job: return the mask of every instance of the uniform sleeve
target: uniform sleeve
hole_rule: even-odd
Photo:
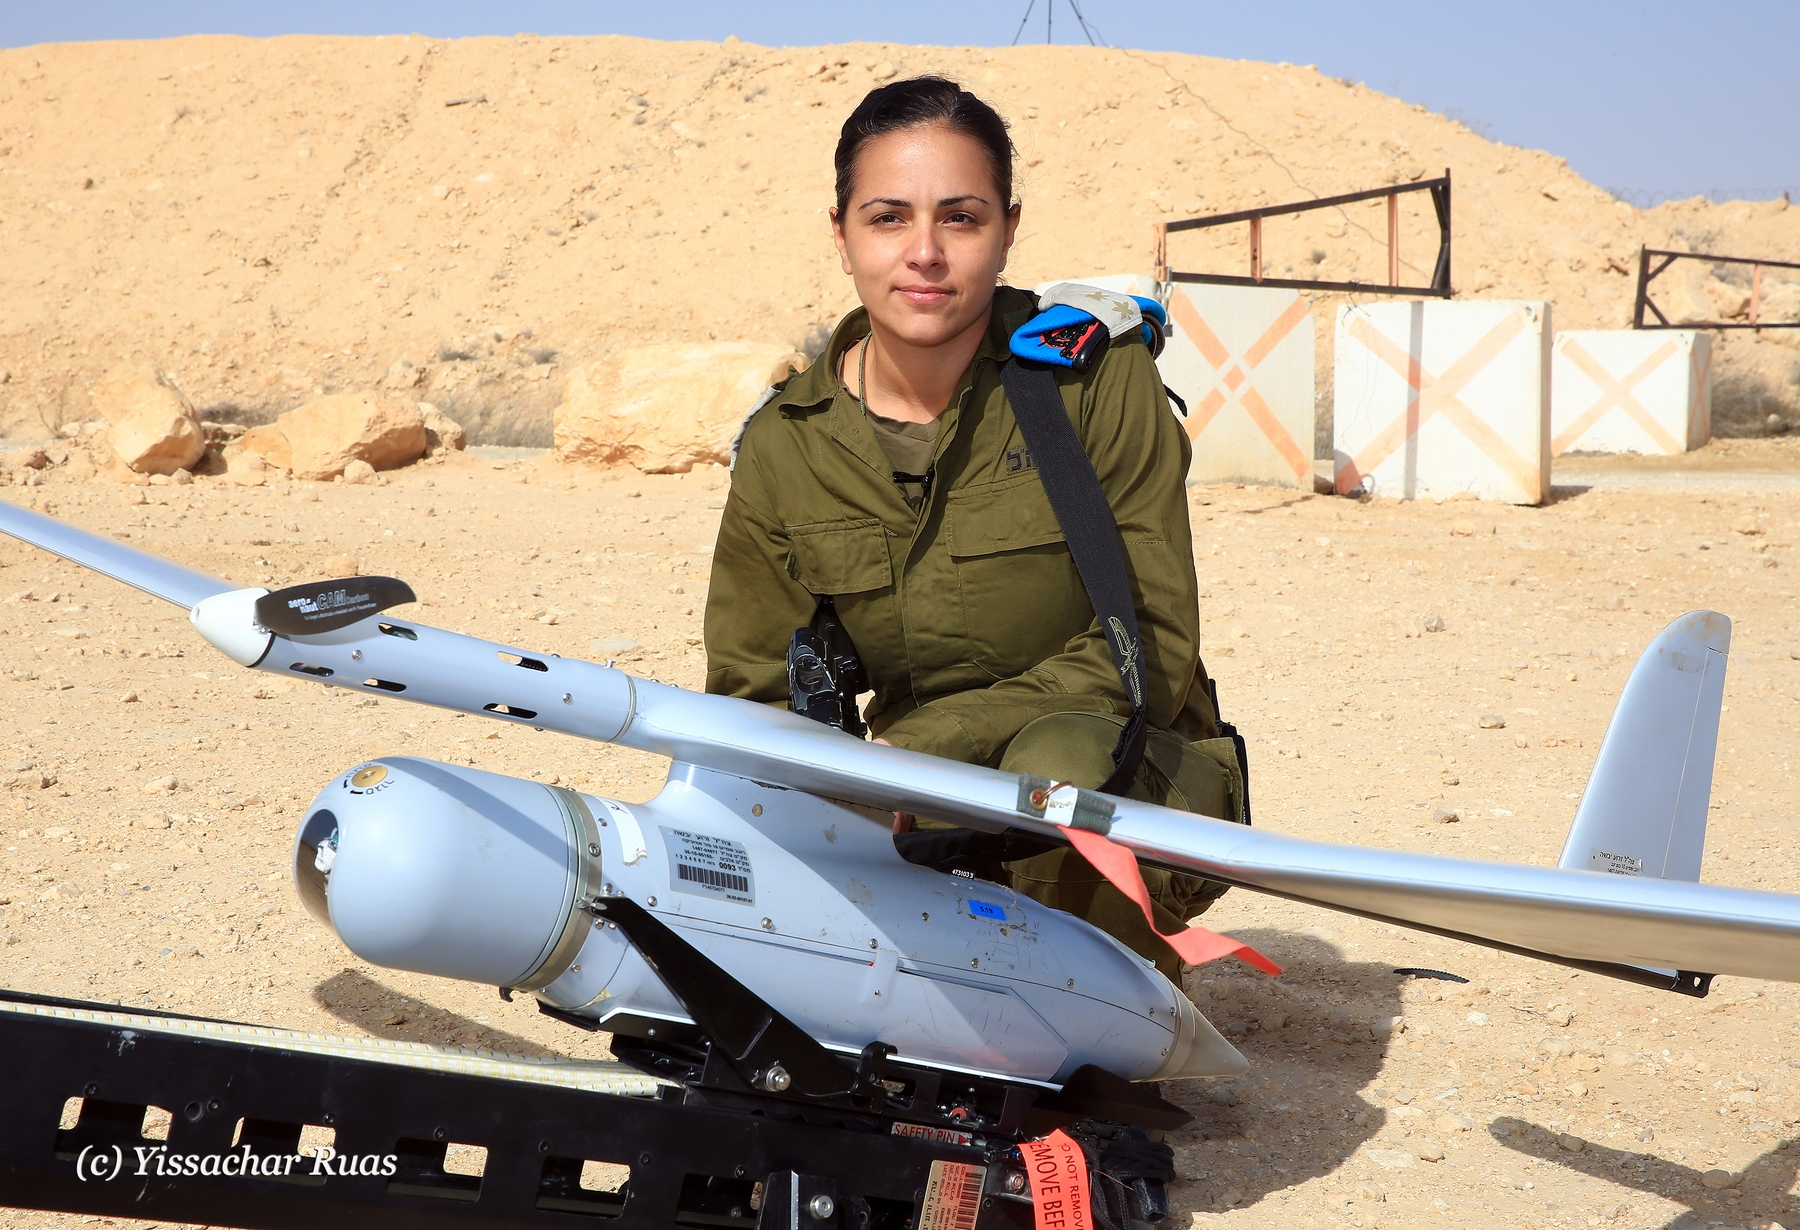
[[[1124,546],[1142,640],[1150,724],[1167,729],[1186,700],[1198,659],[1199,631],[1197,592],[1184,485],[1192,448],[1168,406],[1159,373],[1145,346],[1129,343],[1110,350],[1089,381],[1070,375],[1059,379],[1061,391],[1108,498]],[[1058,712],[1099,712],[1128,716],[1132,709],[1097,618],[1086,632],[1067,643],[1063,650],[1014,678],[933,700],[895,721],[882,735],[896,745],[969,763],[996,764],[1015,735],[1035,718]]]
[[[769,427],[753,420],[741,444],[715,548],[704,621],[704,637],[707,659],[706,692],[785,706],[790,701],[785,654],[796,629],[813,619],[817,599],[791,576],[789,564],[790,548],[784,527],[770,511],[773,503],[766,499],[767,477],[759,460],[758,427]]]

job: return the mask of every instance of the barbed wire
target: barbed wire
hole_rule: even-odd
[[[1638,209],[1650,209],[1667,202],[1698,198],[1703,198],[1715,204],[1737,200],[1758,202],[1778,199],[1789,200],[1800,191],[1800,186],[1782,187],[1736,188],[1728,189],[1714,188],[1699,192],[1675,193],[1654,190],[1608,187],[1603,189],[1613,198],[1627,203]]]

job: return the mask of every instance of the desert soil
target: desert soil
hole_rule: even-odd
[[[898,75],[947,72],[994,102],[1014,127],[1024,222],[1008,273],[1015,283],[1151,270],[1152,223],[1454,175],[1452,280],[1460,296],[1550,300],[1557,329],[1628,327],[1640,246],[1800,261],[1800,214],[1784,202],[1678,202],[1642,212],[1583,179],[1552,152],[1498,144],[1454,119],[1301,66],[1099,48],[858,45],[774,48],[746,44],[523,36],[513,39],[207,37],[0,49],[0,434],[31,436],[94,418],[92,387],[109,366],[134,356],[158,362],[210,416],[259,423],[322,393],[371,388],[390,373],[465,425],[475,443],[546,446],[566,372],[623,346],[653,342],[757,341],[811,347],[854,301],[827,236],[832,151],[842,120],[870,86]],[[1386,281],[1385,206],[1376,201],[1268,223],[1263,265],[1273,276]],[[1800,423],[1800,330],[1722,335],[1714,423],[1738,433],[1765,431],[1769,413]],[[1750,271],[1680,264],[1655,283],[1664,306],[1746,315]],[[1176,269],[1248,272],[1247,226],[1175,235],[1168,254]],[[1427,196],[1403,197],[1400,243],[1405,279],[1428,282],[1438,238]],[[1800,319],[1800,276],[1765,270],[1761,319]],[[1331,347],[1320,345],[1317,384],[1322,422],[1331,414]],[[1325,339],[1341,295],[1313,301]]]
[[[1715,882],[1800,892],[1795,726],[1800,680],[1794,573],[1800,566],[1800,452],[1790,440],[1717,444],[1678,467],[1565,458],[1546,507],[1364,501],[1237,486],[1194,488],[1190,501],[1207,649],[1228,713],[1251,735],[1257,823],[1310,838],[1551,865],[1620,689],[1641,647],[1674,615],[1706,605],[1736,620],[1704,877]],[[1276,981],[1227,960],[1192,972],[1191,994],[1253,1061],[1245,1077],[1167,1086],[1198,1118],[1177,1135],[1176,1223],[1200,1226],[1764,1226],[1799,1219],[1800,1073],[1793,988],[1724,977],[1705,1001],[1659,993],[1235,890],[1204,921],[1251,941],[1287,968]],[[297,907],[287,870],[294,827],[327,776],[384,753],[426,755],[637,801],[655,793],[665,766],[653,757],[240,669],[198,640],[181,611],[9,540],[0,543],[0,725],[7,785],[0,807],[0,961],[8,987],[304,1029],[548,1054],[603,1056],[605,1043],[475,987],[360,964]],[[5,496],[244,584],[273,584],[358,566],[408,579],[420,595],[418,619],[539,652],[616,658],[625,670],[694,688],[702,684],[701,615],[725,472],[642,477],[468,454],[388,473],[383,484],[125,485],[61,472]],[[72,1226],[93,1220],[12,1211],[0,1226]],[[1461,974],[1467,985],[1395,976],[1418,965]]]

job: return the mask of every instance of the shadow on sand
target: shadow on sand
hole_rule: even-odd
[[[1176,1152],[1178,1180],[1171,1192],[1172,1217],[1252,1205],[1293,1186],[1330,1174],[1384,1125],[1386,1114],[1359,1096],[1380,1072],[1390,1043],[1372,1037],[1369,1023],[1400,1014],[1400,988],[1408,979],[1394,975],[1392,964],[1348,961],[1337,946],[1313,935],[1279,930],[1233,928],[1232,934],[1275,960],[1285,970],[1277,982],[1231,959],[1191,971],[1186,983],[1202,1012],[1245,1053],[1251,1069],[1238,1077],[1165,1083],[1164,1096],[1194,1113],[1195,1122],[1168,1137]]]
[[[1701,1230],[1708,1225],[1737,1224],[1747,1218],[1765,1226],[1769,1217],[1785,1213],[1788,1193],[1800,1171],[1800,1148],[1769,1150],[1729,1180],[1729,1188],[1707,1188],[1702,1181],[1702,1171],[1643,1152],[1612,1149],[1515,1118],[1496,1119],[1488,1128],[1495,1140],[1512,1151],[1617,1185],[1688,1205],[1688,1210],[1664,1224],[1664,1230]]]
[[[387,1040],[476,1048],[527,1056],[561,1056],[538,1043],[420,1001],[347,968],[318,983],[312,990],[313,1001],[323,1010],[356,1029]],[[390,1017],[397,1015],[405,1019],[390,1024]]]

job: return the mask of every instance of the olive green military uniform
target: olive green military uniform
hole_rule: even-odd
[[[1131,706],[1002,387],[1000,369],[1011,333],[1037,312],[1031,296],[1001,287],[985,338],[936,427],[929,492],[913,507],[871,420],[838,376],[841,356],[869,332],[862,308],[841,321],[820,361],[792,378],[751,417],[741,438],[716,549],[705,621],[708,691],[775,704],[789,699],[785,655],[794,630],[812,620],[820,597],[830,596],[868,671],[874,696],[865,713],[876,736],[911,750],[1097,788],[1111,773],[1110,753]],[[1234,819],[1239,800],[1217,743],[1199,752],[1190,743],[1219,735],[1199,657],[1197,591],[1184,489],[1191,447],[1171,412],[1149,351],[1134,337],[1116,342],[1088,374],[1056,369],[1059,391],[1108,497],[1126,551],[1142,638],[1152,737],[1131,796]],[[1140,911],[1068,849],[1007,865],[1015,890],[1088,919],[1172,973],[1178,960],[1146,927]],[[1146,871],[1161,928],[1171,931],[1209,905],[1218,888],[1198,878]]]

